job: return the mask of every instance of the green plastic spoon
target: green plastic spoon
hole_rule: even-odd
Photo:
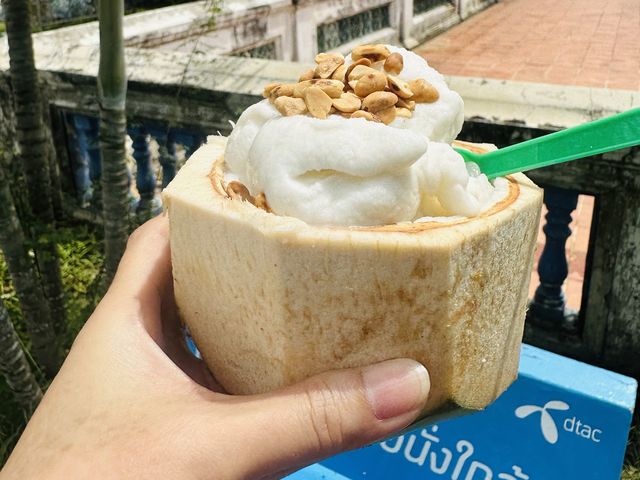
[[[467,161],[475,162],[489,179],[510,174],[561,163],[640,144],[640,108],[635,108],[625,112],[540,137],[484,154],[477,154],[461,148],[454,148]]]

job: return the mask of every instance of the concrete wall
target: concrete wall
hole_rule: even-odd
[[[124,34],[127,47],[150,48],[189,53],[197,51],[218,54],[235,54],[262,46],[274,44],[269,50],[277,60],[306,62],[312,62],[318,50],[318,26],[331,24],[378,8],[388,8],[388,25],[359,35],[357,31],[350,32],[348,42],[335,46],[334,50],[347,53],[358,43],[393,43],[411,48],[458,23],[472,14],[491,5],[497,0],[451,0],[417,15],[413,14],[413,0],[232,0],[224,3],[223,11],[213,17],[204,0],[131,15],[125,17]],[[97,45],[99,39],[97,21],[47,32],[38,36],[42,43],[64,41],[74,45]]]

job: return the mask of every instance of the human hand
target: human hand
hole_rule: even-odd
[[[0,475],[2,479],[146,478],[155,479],[274,479],[331,455],[376,441],[404,427],[417,417],[429,393],[429,377],[423,366],[409,359],[390,360],[369,367],[329,372],[268,394],[249,396],[226,396],[203,364],[184,348],[173,297],[167,218],[155,218],[133,233],[113,284],[79,334],[59,374],[55,378]]]

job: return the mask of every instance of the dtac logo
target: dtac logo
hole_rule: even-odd
[[[519,418],[525,418],[535,413],[540,413],[540,424],[542,433],[546,441],[551,444],[555,444],[558,439],[558,430],[554,420],[548,411],[549,410],[569,410],[569,405],[561,401],[549,401],[542,407],[531,405],[525,405],[518,407],[515,411],[515,415]]]
[[[524,405],[516,408],[515,413],[516,417],[523,419],[538,413],[540,414],[540,428],[543,436],[546,441],[551,444],[557,443],[559,436],[558,425],[561,425],[563,430],[567,432],[572,433],[582,438],[590,440],[596,443],[600,443],[601,439],[602,430],[598,428],[594,428],[574,416],[564,418],[562,422],[557,425],[553,416],[548,412],[553,411],[567,411],[571,408],[567,403],[557,400],[553,400],[548,402],[542,407],[534,405]]]

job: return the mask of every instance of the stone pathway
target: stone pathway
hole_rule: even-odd
[[[417,47],[415,51],[423,56],[437,69],[445,74],[515,80],[531,82],[603,87],[615,89],[640,90],[640,5],[638,0],[502,0],[495,5],[468,19],[441,35]]]

